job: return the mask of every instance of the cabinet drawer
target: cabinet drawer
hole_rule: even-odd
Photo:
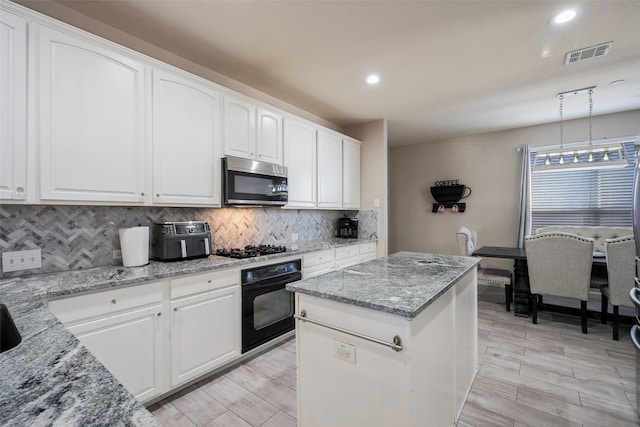
[[[177,298],[227,287],[233,285],[240,284],[240,269],[230,269],[228,270],[223,270],[189,276],[171,280],[171,298]]]
[[[336,260],[340,260],[346,258],[359,255],[360,251],[359,245],[355,244],[353,245],[352,245],[341,247],[335,249],[335,254]]]
[[[58,318],[62,323],[66,324],[93,317],[158,303],[162,301],[167,282],[152,282],[146,284],[108,290],[89,294],[48,301],[48,307]]]
[[[326,263],[317,265],[303,269],[303,279],[305,279],[318,276],[335,270],[335,263],[333,262]]]
[[[360,254],[368,254],[373,253],[375,254],[377,247],[377,242],[368,242],[370,243],[366,243],[360,244]]]
[[[310,253],[303,256],[303,268],[304,270],[321,264],[332,263],[335,261],[335,250],[333,249]]]

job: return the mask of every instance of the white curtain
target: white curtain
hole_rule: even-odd
[[[530,234],[531,228],[531,201],[530,186],[531,176],[530,153],[530,145],[525,145],[522,150],[522,164],[521,185],[521,189],[519,205],[519,219],[518,242],[518,248],[524,248],[524,237]]]

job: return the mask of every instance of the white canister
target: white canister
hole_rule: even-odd
[[[149,260],[149,227],[144,226],[120,229],[119,230],[119,234],[121,249],[123,264],[126,267],[142,266],[148,264]]]

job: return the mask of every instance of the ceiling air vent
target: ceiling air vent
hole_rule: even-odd
[[[612,47],[613,42],[608,42],[600,45],[590,47],[567,53],[565,61],[565,65],[574,63],[607,55]]]

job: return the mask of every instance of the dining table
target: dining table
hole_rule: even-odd
[[[514,276],[513,291],[514,315],[521,317],[529,317],[531,313],[531,295],[528,272],[526,249],[517,247],[487,246],[483,246],[473,252],[472,256],[492,258],[511,259],[514,261]],[[594,253],[592,268],[592,284],[595,283],[605,284],[607,275],[605,254],[598,253]]]

